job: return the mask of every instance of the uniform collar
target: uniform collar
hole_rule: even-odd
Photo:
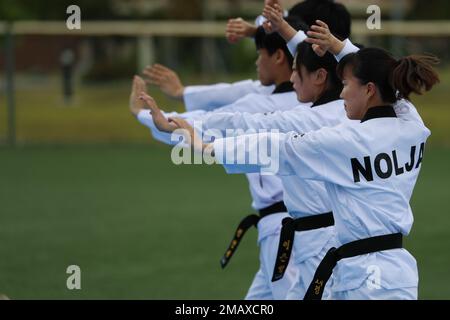
[[[289,92],[294,91],[293,84],[292,82],[288,81],[286,82],[280,83],[275,89],[272,93],[272,94],[276,94]]]
[[[361,122],[364,122],[371,119],[389,117],[397,117],[397,116],[394,109],[391,105],[386,105],[384,106],[377,106],[369,108],[364,116],[361,120]]]
[[[336,89],[331,89],[333,90],[328,90],[324,92],[320,98],[312,104],[311,108],[328,103],[332,101],[339,100],[340,92],[340,90]]]

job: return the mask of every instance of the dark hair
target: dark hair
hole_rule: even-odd
[[[327,72],[327,91],[337,91],[340,93],[342,89],[342,83],[337,75],[336,70],[337,66],[337,62],[333,55],[328,52],[322,57],[317,55],[312,48],[312,45],[306,42],[301,42],[297,47],[297,52],[295,60],[297,71],[301,77],[300,70],[300,66],[303,65],[308,72],[313,72],[321,68],[325,69]]]
[[[327,24],[332,34],[342,40],[349,38],[351,31],[351,15],[343,4],[337,3],[331,0],[306,0],[293,6],[289,11],[289,15],[296,16],[305,22],[309,27],[315,24],[317,20],[321,20]]]
[[[393,103],[402,98],[409,99],[410,94],[413,92],[420,95],[429,90],[439,81],[439,76],[431,65],[439,63],[439,59],[431,55],[415,55],[407,56],[397,60],[388,52],[382,49],[376,48],[364,48],[357,52],[349,54],[342,59],[338,65],[337,72],[339,77],[342,79],[344,70],[346,66],[351,66],[353,75],[363,84],[372,82],[376,85],[380,93],[382,100],[389,103]]]
[[[255,40],[255,44],[257,49],[266,49],[271,56],[279,49],[283,50],[288,61],[289,67],[292,67],[293,62],[293,58],[288,48],[287,49],[286,41],[276,32],[271,33],[267,34],[262,26],[258,27],[254,38]],[[285,20],[296,30],[303,30],[305,31],[309,29],[301,20],[296,17],[286,17]]]

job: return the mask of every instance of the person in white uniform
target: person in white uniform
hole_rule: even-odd
[[[258,242],[260,249],[260,267],[247,294],[245,299],[285,299],[287,292],[297,278],[297,272],[295,268],[288,266],[285,279],[276,283],[271,282],[272,272],[277,251],[279,233],[282,219],[289,216],[283,202],[283,195],[281,182],[278,177],[263,175],[259,173],[251,173],[247,175],[251,194],[253,199],[252,207],[258,211],[258,215],[253,214],[244,218],[235,233],[233,240],[221,261],[223,268],[227,265],[245,231],[253,225],[257,225],[258,235]],[[240,110],[269,111],[298,106],[297,97],[289,80],[292,69],[292,58],[283,39],[277,34],[267,35],[261,27],[255,38],[260,57],[257,63],[260,79],[265,83],[271,83],[275,82],[276,86],[272,95],[260,95],[252,94],[245,98],[238,100],[243,102],[226,106],[227,110]],[[138,108],[132,108],[132,112],[138,117],[139,121],[155,130],[170,131],[171,124],[162,113],[151,115],[141,104]],[[132,99],[133,101],[140,90],[145,90],[145,85],[141,78],[135,78]],[[191,117],[187,117],[188,122],[200,118],[198,111],[195,119],[190,112]],[[164,127],[158,127],[158,119],[165,120]],[[169,134],[164,132],[168,136],[167,143],[174,143]]]
[[[438,62],[433,56],[410,56],[395,60],[386,50],[375,48],[366,48],[345,56],[338,65],[338,73],[342,79],[344,87],[341,96],[344,100],[348,118],[359,122],[348,122],[304,134],[295,132],[245,135],[223,139],[216,139],[213,144],[202,144],[202,150],[212,155],[231,172],[248,165],[227,161],[226,155],[235,150],[245,150],[246,154],[253,154],[263,142],[279,146],[278,151],[271,155],[279,164],[277,175],[296,175],[304,179],[323,181],[331,201],[334,217],[338,246],[329,250],[317,269],[304,299],[321,299],[328,278],[333,274],[332,299],[417,299],[418,273],[415,259],[402,245],[402,238],[410,232],[414,220],[409,202],[423,161],[425,143],[431,132],[423,123],[406,118],[398,118],[392,105],[400,98],[408,99],[411,93],[422,93],[431,89],[440,79],[431,64]],[[174,119],[180,128],[190,129],[186,122]]]

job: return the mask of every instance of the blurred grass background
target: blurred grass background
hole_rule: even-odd
[[[250,211],[250,197],[245,176],[228,176],[220,166],[175,166],[170,160],[170,148],[153,142],[147,129],[138,123],[128,112],[129,81],[119,81],[102,84],[77,85],[72,105],[64,107],[59,80],[56,76],[43,78],[18,75],[17,81],[17,122],[18,144],[16,148],[0,147],[0,208],[1,212],[0,235],[0,291],[15,299],[109,299],[240,299],[244,297],[258,266],[255,230],[249,232],[227,270],[221,270],[219,261],[239,220]],[[418,260],[420,276],[420,299],[450,299],[450,293],[450,217],[447,213],[450,206],[450,171],[446,168],[450,162],[450,111],[447,106],[450,89],[450,69],[441,69],[441,84],[424,97],[415,97],[414,101],[432,133],[428,145],[421,174],[412,201],[416,221],[405,245]],[[82,291],[69,291],[66,287],[66,267],[72,264],[80,265],[82,272]],[[228,81],[249,78],[249,74],[229,76],[216,75],[210,79],[181,76],[185,83]],[[167,98],[154,88],[148,88],[164,110],[182,110],[182,103]],[[0,137],[6,134],[6,112],[3,104],[0,108]]]
[[[128,98],[130,93],[131,81],[123,80],[103,84],[95,83],[84,83],[76,86],[73,103],[69,106],[64,106],[60,80],[57,76],[41,78],[18,76],[18,85],[16,97],[17,103],[17,138],[19,144],[114,143],[152,143],[144,127],[137,125],[135,120],[128,111]],[[423,96],[413,96],[413,100],[427,125],[432,129],[432,135],[428,141],[428,145],[450,146],[450,109],[447,104],[450,90],[450,67],[440,69],[441,83],[430,92]],[[181,77],[186,84],[193,84],[223,82],[229,82],[251,78],[251,74],[235,74],[231,75],[217,75],[200,78],[199,76]],[[149,87],[150,94],[154,96],[161,108],[168,111],[183,111],[183,105],[180,101],[169,99],[155,87]],[[6,135],[6,105],[0,108],[0,139]]]

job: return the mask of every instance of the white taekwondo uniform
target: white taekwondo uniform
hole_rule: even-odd
[[[280,175],[296,175],[303,179],[323,181],[329,196],[333,211],[338,245],[347,244],[356,240],[399,233],[405,235],[409,234],[413,221],[413,217],[409,201],[420,170],[425,143],[430,131],[424,126],[415,110],[405,110],[412,104],[404,104],[395,108],[403,114],[397,117],[393,107],[387,106],[370,108],[360,124],[350,120],[335,127],[330,127],[307,133],[292,133],[242,135],[234,138],[218,139],[214,141],[215,157],[230,172],[242,171],[247,165],[226,163],[226,154],[245,145],[247,153],[256,152],[257,144],[269,142],[279,146],[279,153],[271,155],[279,158],[279,167],[276,173]],[[394,246],[393,248],[345,258],[338,261],[333,273],[332,297],[336,299],[417,299],[418,276],[416,262],[406,249]]]

